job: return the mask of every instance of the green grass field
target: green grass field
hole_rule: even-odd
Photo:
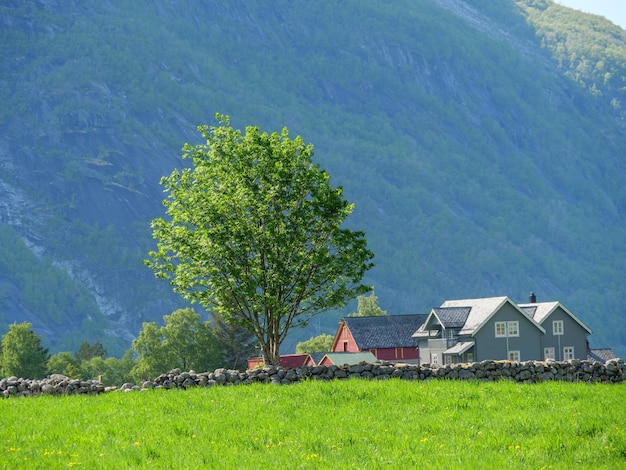
[[[260,468],[456,468],[613,469],[626,468],[626,386],[555,382],[527,385],[508,382],[430,381],[426,382],[349,380],[329,382],[312,381],[286,386],[259,385],[129,393],[115,392],[97,396],[72,396],[5,399],[0,401],[0,461],[5,468]]]

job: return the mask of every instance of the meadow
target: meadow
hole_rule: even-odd
[[[259,385],[149,391],[128,393],[114,392],[96,396],[44,396],[0,400],[0,460],[4,468],[234,468],[241,469],[354,468],[516,468],[553,469],[577,468],[610,469],[626,468],[626,384],[545,383],[521,384],[512,382],[367,380],[352,379],[332,382],[310,381],[287,386]]]

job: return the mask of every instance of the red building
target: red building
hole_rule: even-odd
[[[379,360],[402,362],[417,362],[419,358],[416,340],[412,336],[428,317],[424,314],[414,314],[412,315],[395,315],[364,317],[346,317],[341,320],[332,347],[331,352],[360,352],[369,351]]]

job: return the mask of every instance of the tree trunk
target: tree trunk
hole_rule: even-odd
[[[265,365],[271,365],[278,366],[280,359],[278,337],[274,337],[277,335],[269,335],[266,341],[261,346]]]

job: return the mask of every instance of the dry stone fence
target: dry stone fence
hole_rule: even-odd
[[[422,365],[381,362],[339,366],[304,366],[296,368],[269,366],[245,371],[221,369],[210,372],[197,373],[193,371],[184,372],[179,369],[175,369],[139,386],[128,383],[118,387],[106,387],[97,381],[92,380],[84,381],[71,379],[63,375],[55,374],[45,379],[35,380],[11,377],[0,380],[0,393],[5,397],[48,395],[93,394],[116,391],[143,391],[153,389],[186,389],[194,387],[228,386],[258,383],[285,385],[310,380],[338,380],[355,378],[378,380],[392,379],[411,380],[464,380],[493,381],[506,380],[524,383],[556,381],[596,383],[621,383],[626,381],[626,363],[621,359],[611,359],[605,363],[577,360],[558,362],[529,361],[519,362],[491,360],[471,363],[442,365]]]

